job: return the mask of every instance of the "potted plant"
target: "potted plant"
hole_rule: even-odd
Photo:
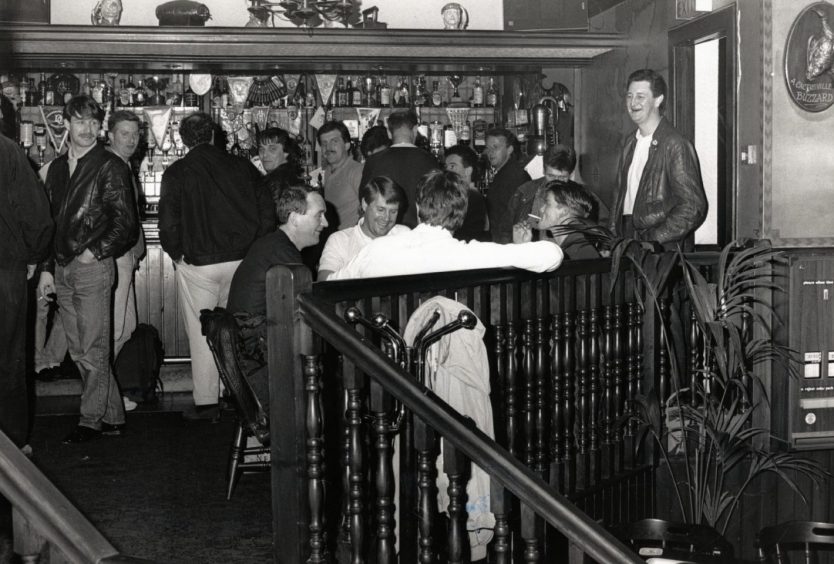
[[[818,464],[793,453],[765,448],[774,439],[767,430],[753,425],[754,413],[768,398],[758,370],[765,363],[771,363],[783,377],[796,377],[797,368],[792,350],[773,342],[770,322],[780,322],[766,295],[782,289],[775,280],[775,266],[786,260],[764,240],[739,240],[727,245],[719,255],[714,282],[709,282],[681,251],[656,253],[651,244],[629,240],[611,241],[614,272],[619,272],[621,262],[629,262],[642,282],[644,307],[655,308],[670,359],[676,359],[675,342],[682,343],[671,335],[672,327],[660,312],[659,297],[664,295],[673,267],[680,266],[682,283],[701,336],[699,350],[701,362],[695,377],[684,383],[677,361],[669,362],[671,395],[667,398],[658,398],[654,390],[637,398],[629,415],[640,424],[639,445],[648,436],[653,439],[669,473],[679,509],[686,523],[707,524],[724,534],[744,492],[755,480],[768,473],[775,474],[805,501],[793,477],[801,474],[818,483],[828,475]]]

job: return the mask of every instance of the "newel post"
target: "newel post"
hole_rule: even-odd
[[[315,354],[312,332],[301,320],[296,297],[312,288],[311,271],[302,265],[278,266],[268,269],[266,281],[267,305],[269,385],[270,391],[271,480],[273,524],[274,564],[296,564],[306,561],[309,550],[309,503],[307,491],[305,436],[305,406],[304,355]]]

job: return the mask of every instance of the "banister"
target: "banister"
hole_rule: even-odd
[[[491,477],[512,491],[523,502],[554,527],[562,532],[579,548],[600,562],[637,563],[643,562],[634,553],[509,453],[436,396],[432,391],[416,382],[406,373],[354,331],[332,311],[332,305],[325,297],[301,293],[297,302],[301,316],[309,327],[339,351],[347,359],[384,387],[386,391],[409,407],[415,415],[442,432],[444,436],[463,451],[473,462],[487,471]],[[426,291],[430,276],[419,277],[420,289]],[[512,280],[518,280],[518,271],[512,270]],[[463,281],[473,272],[456,278]],[[445,286],[449,287],[449,278],[447,273]]]
[[[0,432],[0,493],[9,500],[12,506],[32,525],[38,535],[57,548],[72,562],[101,564],[139,564],[152,562],[121,555],[87,519],[57,488],[14,444],[4,433]]]

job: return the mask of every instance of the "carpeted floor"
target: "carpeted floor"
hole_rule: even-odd
[[[122,553],[164,563],[271,563],[271,513],[269,473],[242,476],[231,502],[225,500],[227,458],[234,428],[232,414],[226,411],[220,423],[183,423],[179,411],[158,412],[135,412],[127,414],[128,434],[122,438],[105,438],[81,445],[63,445],[60,441],[74,426],[77,416],[41,415],[36,418],[31,441],[35,463]]]

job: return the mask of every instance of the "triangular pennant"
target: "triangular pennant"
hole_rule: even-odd
[[[356,109],[358,118],[359,130],[359,137],[360,139],[369,128],[375,125],[380,113],[380,108],[365,108],[361,107]]]
[[[164,143],[172,111],[172,106],[162,106],[158,107],[144,107],[144,113],[149,121],[152,134],[157,146],[162,148]]]
[[[331,96],[338,76],[334,74],[316,74],[315,77],[317,85],[321,98],[322,104],[327,105]]]
[[[43,106],[39,106],[40,111],[43,121],[46,126],[47,135],[57,154],[61,152],[68,137],[68,133],[64,122],[62,109],[53,110],[46,114]]]

